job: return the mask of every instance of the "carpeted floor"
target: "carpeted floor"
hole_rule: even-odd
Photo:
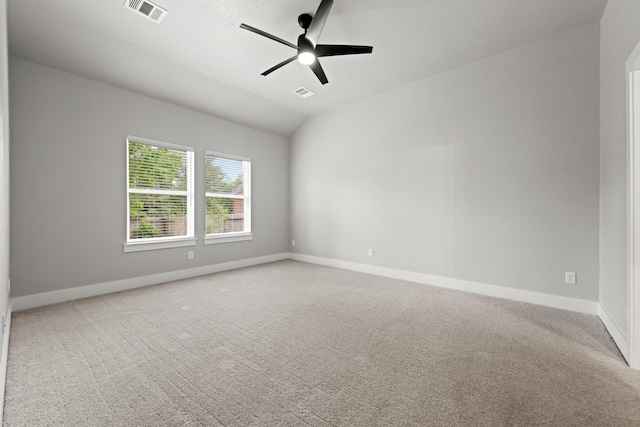
[[[628,368],[598,318],[579,314],[292,261],[283,261],[15,313],[12,322],[5,403],[5,426],[459,426],[640,426],[640,372]]]

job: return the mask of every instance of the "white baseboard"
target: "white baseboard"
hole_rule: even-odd
[[[3,341],[2,354],[0,360],[0,424],[2,424],[3,418],[4,400],[7,374],[8,354],[10,333],[11,327],[12,305],[11,301],[9,301],[6,314],[6,324],[3,337]]]
[[[627,338],[618,325],[609,314],[605,308],[600,304],[598,304],[598,315],[623,356],[628,364],[630,361],[630,344]]]
[[[313,256],[291,253],[290,258],[295,260],[344,269],[402,280],[484,295],[572,311],[594,315],[598,315],[598,302],[579,299],[525,290],[468,281],[439,276],[356,263]]]
[[[493,285],[413,272],[306,255],[291,253],[282,253],[272,255],[229,262],[127,279],[12,298],[13,311],[18,311],[136,288],[244,267],[287,259],[295,260],[409,281],[490,296],[595,315],[600,315],[599,305],[597,302]]]
[[[66,289],[19,297],[12,298],[13,311],[19,311],[79,299],[147,286],[162,283],[224,271],[282,260],[290,258],[288,253],[277,254],[193,268],[109,282]]]

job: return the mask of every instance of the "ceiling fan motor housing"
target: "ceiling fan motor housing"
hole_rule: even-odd
[[[299,15],[298,20],[299,25],[306,31],[309,28],[313,18],[310,14],[303,14]]]

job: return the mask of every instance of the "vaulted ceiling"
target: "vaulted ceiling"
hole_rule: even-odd
[[[295,61],[265,77],[260,73],[293,55],[291,48],[239,28],[243,22],[294,43],[302,31],[296,20],[301,13],[315,13],[321,0],[151,0],[168,11],[161,23],[156,23],[124,7],[125,0],[8,0],[9,50],[11,55],[284,136],[289,136],[310,116],[426,78],[600,20],[607,0],[335,0],[319,42],[326,44],[357,44],[374,46],[373,54],[322,58],[321,62],[330,82],[322,86],[309,68]],[[303,85],[317,94],[303,99],[292,92]]]

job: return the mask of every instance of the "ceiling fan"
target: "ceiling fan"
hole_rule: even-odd
[[[301,14],[298,18],[299,25],[304,29],[304,33],[298,37],[298,41],[296,45],[259,29],[242,23],[240,28],[250,31],[268,38],[297,50],[297,54],[285,60],[262,73],[263,76],[267,76],[274,71],[297,59],[302,63],[309,66],[323,85],[329,82],[317,58],[331,56],[359,54],[371,54],[374,47],[370,46],[346,45],[332,45],[318,44],[318,40],[325,24],[330,10],[333,4],[333,0],[322,0],[316,13],[315,17],[308,14]]]

